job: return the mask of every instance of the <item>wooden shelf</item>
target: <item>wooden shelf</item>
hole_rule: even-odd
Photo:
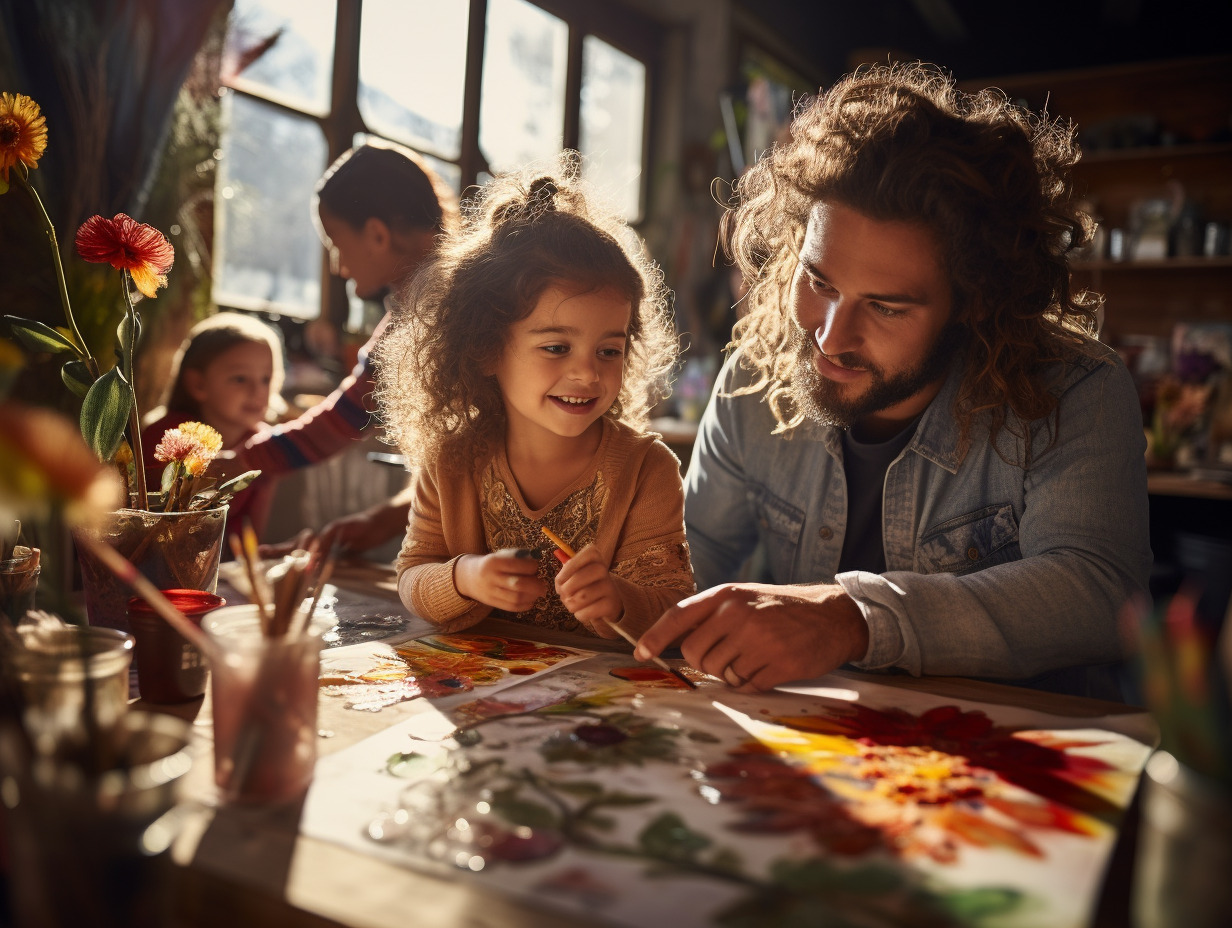
[[[1110,149],[1085,149],[1076,169],[1081,170],[1084,166],[1114,163],[1146,161],[1165,161],[1180,158],[1213,157],[1225,157],[1232,154],[1232,142],[1227,143],[1179,144],[1147,147]]]
[[[1232,484],[1210,479],[1201,479],[1185,472],[1161,471],[1148,474],[1148,493],[1155,496],[1182,497],[1215,500],[1232,500]]]
[[[1070,266],[1076,271],[1161,271],[1223,270],[1232,269],[1232,256],[1223,256],[1207,257],[1196,256],[1158,259],[1113,261],[1109,259],[1091,260],[1074,260]]]

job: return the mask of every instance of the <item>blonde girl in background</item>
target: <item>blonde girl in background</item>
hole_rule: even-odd
[[[201,421],[220,432],[224,450],[235,449],[273,423],[286,408],[280,393],[284,377],[283,348],[278,332],[255,316],[223,311],[195,324],[174,356],[162,405],[149,413],[141,434],[146,470],[154,489],[165,465],[155,459],[154,452],[164,432],[188,421]],[[260,534],[268,517],[275,480],[263,475],[231,499],[227,523],[227,533],[237,532],[247,519]]]
[[[678,459],[656,436],[645,432],[650,407],[664,394],[677,352],[663,279],[629,226],[597,206],[580,181],[578,155],[567,152],[551,170],[498,175],[466,206],[464,230],[441,241],[436,257],[402,293],[393,322],[377,347],[378,398],[387,427],[416,470],[408,531],[396,565],[403,604],[446,631],[466,628],[492,613],[531,624],[615,638],[614,622],[636,637],[670,605],[695,591],[683,527],[683,493]],[[577,551],[563,567],[541,530],[546,526]]]

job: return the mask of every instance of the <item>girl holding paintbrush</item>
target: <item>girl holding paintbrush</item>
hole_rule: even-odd
[[[684,534],[682,485],[677,458],[656,436],[642,432],[651,404],[664,389],[677,354],[664,285],[631,229],[596,205],[581,185],[578,155],[566,152],[552,170],[504,174],[489,183],[467,207],[465,228],[439,242],[437,256],[401,294],[393,323],[377,347],[378,396],[388,428],[417,471],[409,527],[397,564],[400,596],[407,607],[447,631],[465,628],[492,614],[531,624],[607,637],[638,636],[670,605],[695,591]],[[541,531],[546,527],[574,550],[572,558],[558,559]]]

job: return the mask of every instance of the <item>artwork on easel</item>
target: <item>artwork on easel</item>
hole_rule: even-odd
[[[455,696],[480,688],[489,692],[518,682],[562,664],[585,659],[594,652],[499,636],[460,633],[432,635],[394,642],[372,642],[323,652],[320,682],[325,694],[343,699],[349,708],[370,711],[422,697],[433,699]]]
[[[412,718],[320,761],[301,824],[303,832],[411,867],[453,871],[540,904],[618,925],[741,926],[816,924],[987,926],[1027,923],[1066,927],[1087,924],[1118,827],[1150,749],[1151,733],[1133,731],[1111,719],[1071,721],[1007,707],[958,702],[860,680],[825,678],[835,685],[756,695],[739,694],[702,674],[698,691],[664,679],[640,680],[628,657],[600,655],[450,708],[453,731],[429,730]]]

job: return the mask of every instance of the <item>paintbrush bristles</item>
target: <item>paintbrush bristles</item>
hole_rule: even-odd
[[[671,674],[692,688],[697,689],[696,684],[681,673],[669,665],[660,656],[652,656],[651,661],[661,669]],[[629,632],[615,622],[606,619],[608,626],[636,649],[639,641]]]

